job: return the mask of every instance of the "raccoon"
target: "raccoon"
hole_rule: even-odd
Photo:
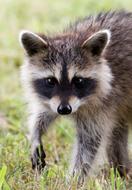
[[[28,123],[30,134],[32,168],[40,170],[45,167],[45,159],[46,155],[42,145],[41,136],[45,133],[52,122],[61,115],[68,115],[75,121],[76,137],[76,142],[74,148],[74,153],[70,170],[71,174],[76,174],[81,173],[81,176],[89,176],[91,171],[96,167],[96,163],[104,153],[106,158],[114,169],[119,171],[120,175],[124,176],[129,173],[131,166],[128,154],[128,131],[132,123],[132,13],[124,11],[109,12],[101,13],[94,16],[89,16],[83,19],[78,20],[69,26],[61,33],[56,34],[52,36],[47,36],[43,34],[38,34],[23,30],[20,34],[20,42],[25,51],[26,55],[25,62],[21,69],[21,76],[28,104],[29,116]]]

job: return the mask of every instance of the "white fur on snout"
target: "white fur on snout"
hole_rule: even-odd
[[[72,112],[76,112],[79,107],[80,107],[81,103],[81,102],[77,97],[71,96],[68,102],[68,103],[72,108]],[[57,113],[57,110],[60,104],[61,104],[61,100],[60,100],[59,96],[55,96],[52,98],[51,99],[49,102],[50,107],[53,112]]]
[[[81,103],[81,102],[77,97],[71,96],[69,100],[69,104],[72,108],[72,112],[76,112],[79,107],[80,107]]]
[[[49,102],[50,107],[53,112],[57,113],[57,109],[61,102],[59,97],[57,96],[55,96],[52,98],[51,99]]]

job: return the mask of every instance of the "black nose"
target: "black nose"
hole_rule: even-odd
[[[72,110],[71,106],[67,104],[68,105],[61,105],[63,104],[59,105],[58,109],[57,110],[59,114],[64,115],[69,114],[73,111]]]

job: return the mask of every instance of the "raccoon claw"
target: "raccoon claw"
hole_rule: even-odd
[[[41,172],[44,168],[46,166],[46,162],[45,161],[46,155],[43,149],[43,147],[41,144],[40,146],[36,148],[31,158],[32,165],[32,169],[34,170],[37,169],[37,171]]]

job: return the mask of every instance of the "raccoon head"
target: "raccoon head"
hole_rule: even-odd
[[[111,89],[111,85],[112,75],[109,67],[107,62],[104,57],[105,50],[110,41],[110,30],[103,30],[88,36],[76,34],[64,34],[64,35],[51,38],[40,34],[36,34],[28,31],[22,31],[20,35],[20,41],[25,50],[26,54],[27,60],[23,67],[22,72],[23,78],[25,83],[27,87],[27,91],[30,91],[30,97],[34,96],[45,106],[52,111],[63,115],[72,113],[77,111],[79,107],[87,103],[89,106],[93,104],[97,104],[98,100],[108,95]]]

